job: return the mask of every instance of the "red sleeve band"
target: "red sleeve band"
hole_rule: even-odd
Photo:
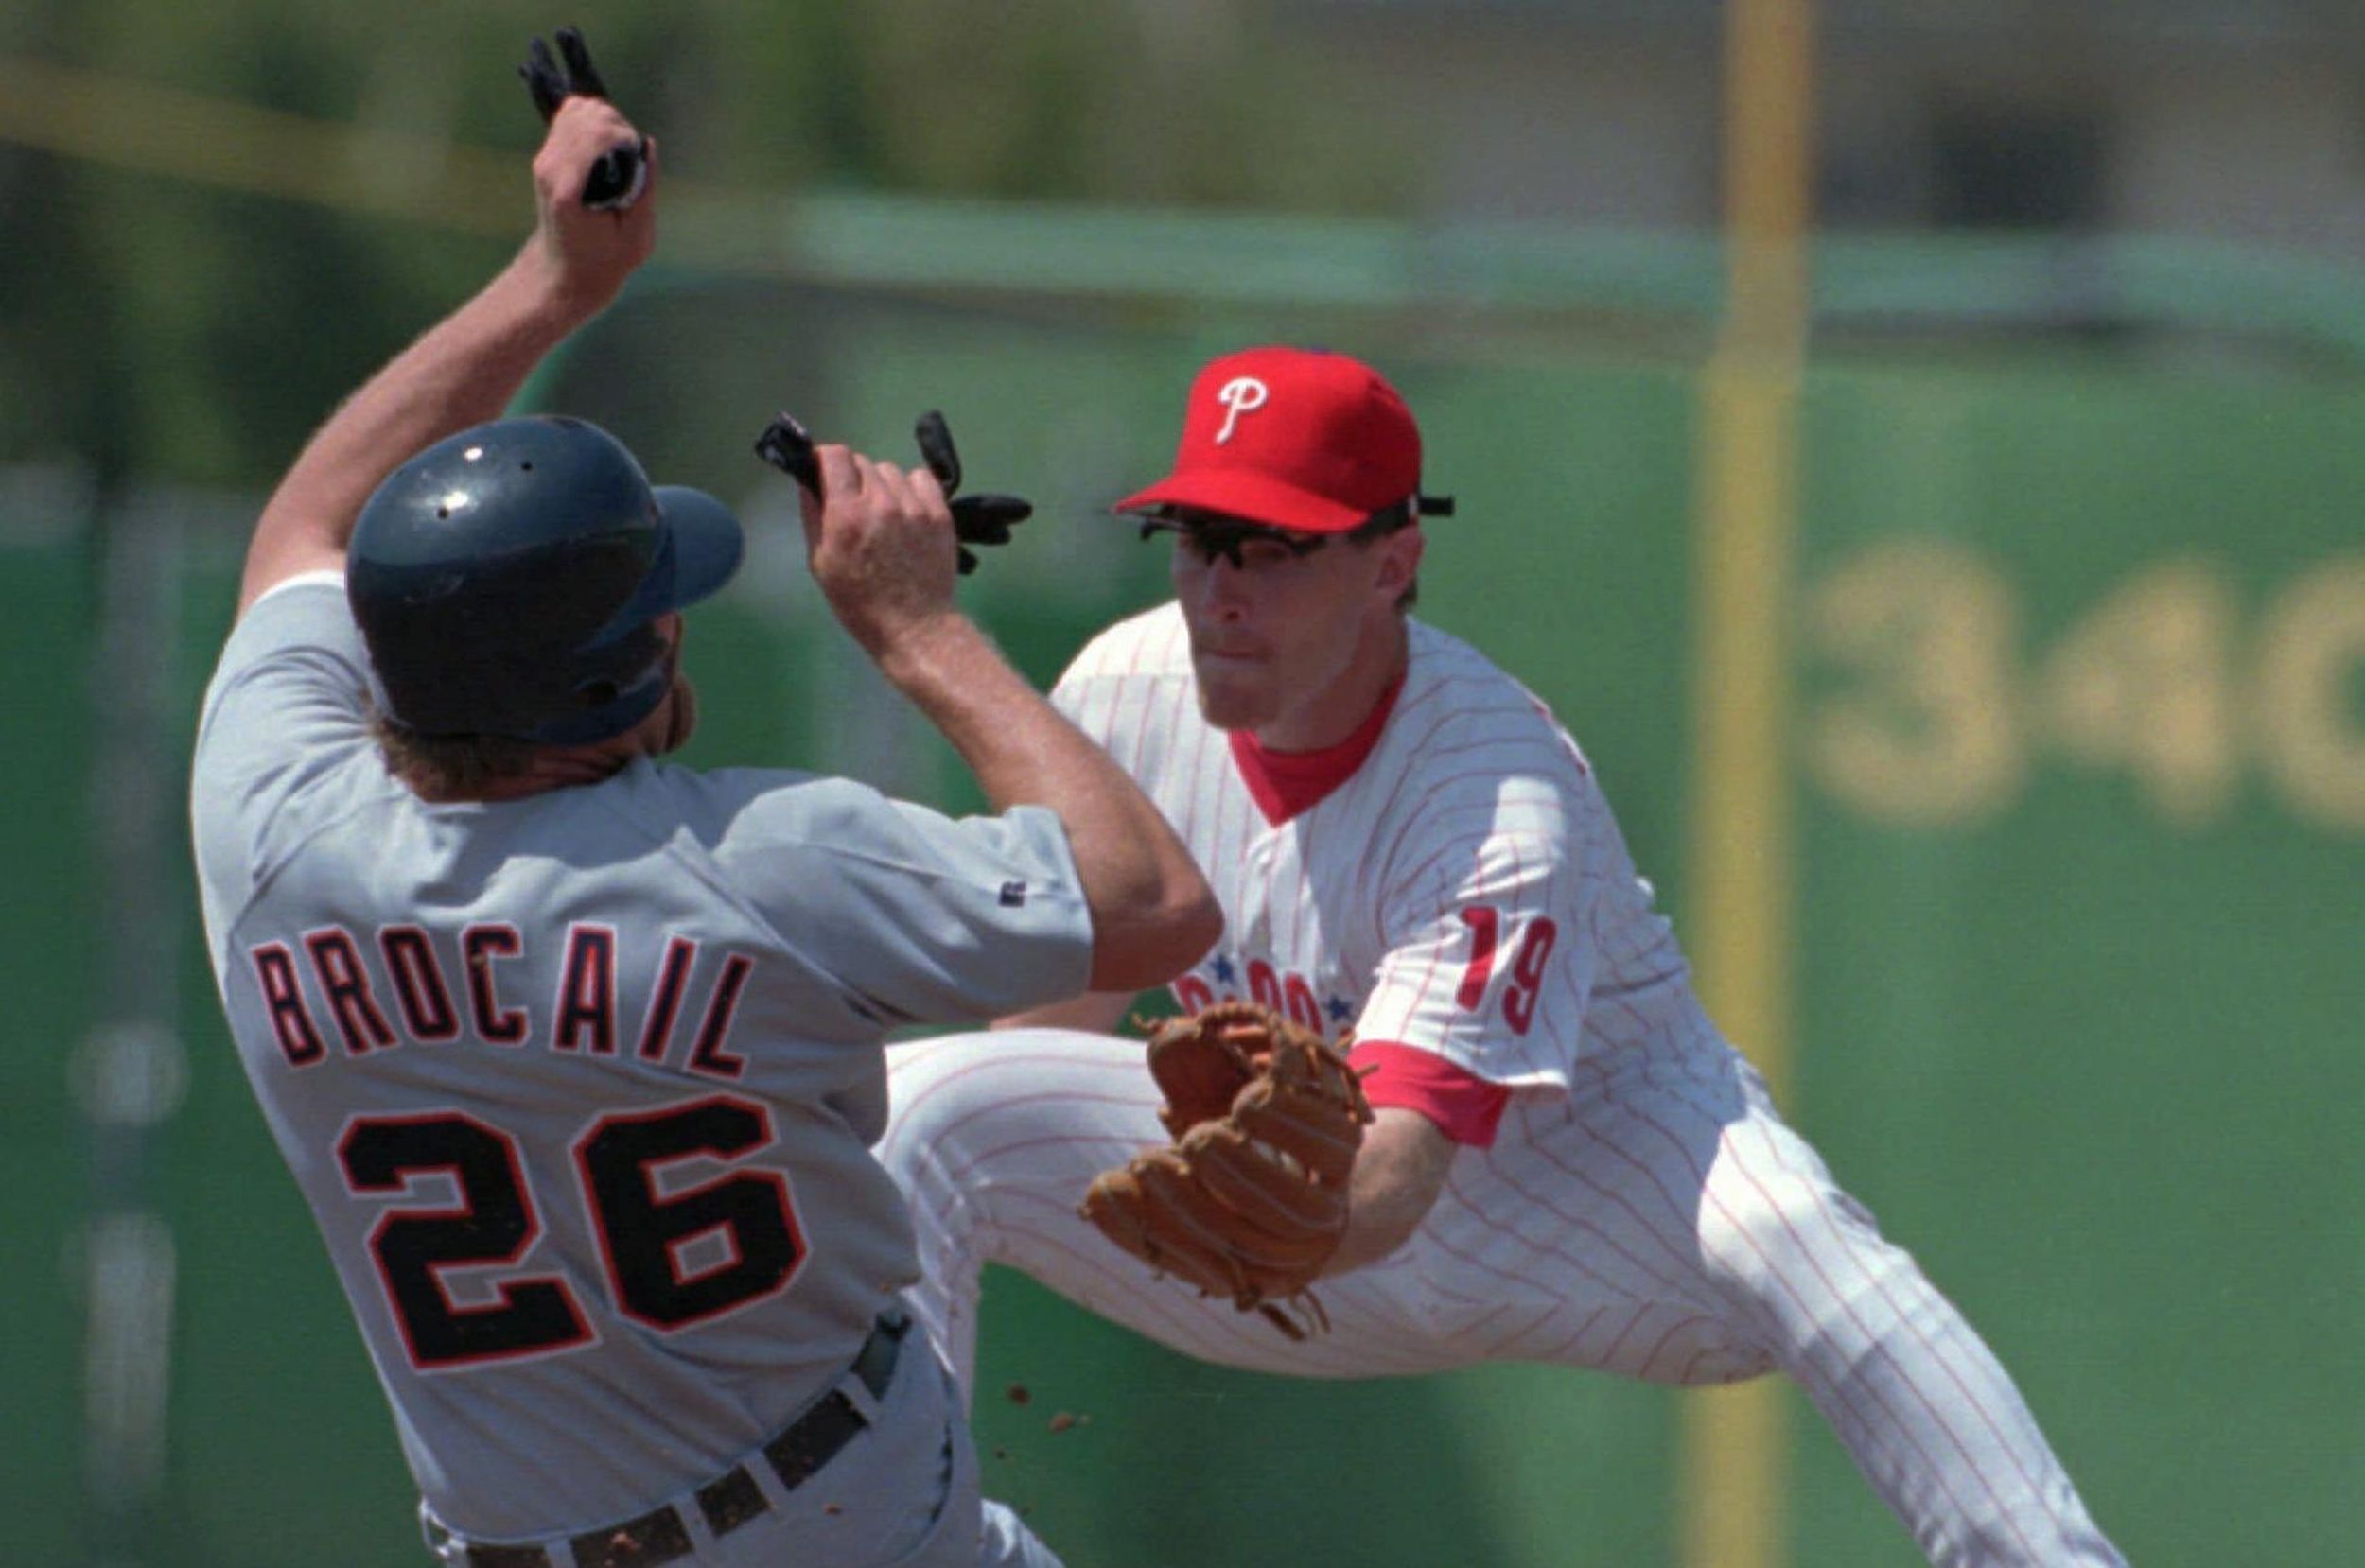
[[[1395,1043],[1365,1041],[1352,1046],[1348,1059],[1357,1069],[1374,1069],[1364,1080],[1365,1093],[1373,1106],[1411,1109],[1426,1117],[1454,1142],[1480,1148],[1491,1147],[1511,1092],[1507,1087],[1478,1076],[1433,1053]]]

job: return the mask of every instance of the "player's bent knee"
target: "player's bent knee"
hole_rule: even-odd
[[[1001,1081],[1009,1070],[996,1058],[997,1036],[963,1034],[896,1046],[887,1053],[890,1126],[883,1145],[931,1141],[979,1109],[1008,1094],[1008,1087]]]
[[[1887,1315],[1868,1308],[1915,1267],[1909,1256],[1883,1239],[1866,1210],[1832,1185],[1786,1173],[1716,1183],[1704,1198],[1703,1243],[1711,1274],[1745,1316],[1761,1323],[1778,1324],[1778,1340],[1795,1346],[1864,1337],[1867,1321]]]
[[[1014,1145],[1057,1141],[1090,1129],[1082,1106],[1088,1100],[1099,1115],[1112,1116],[1121,1089],[1148,1083],[1137,1044],[1058,1031],[1010,1030],[935,1038],[896,1047],[888,1053],[889,1124],[875,1152],[899,1179],[920,1168],[988,1161],[1007,1176]]]
[[[1815,1272],[1818,1256],[1850,1245],[1835,1234],[1835,1210],[1829,1191],[1813,1182],[1784,1173],[1728,1171],[1721,1166],[1703,1197],[1701,1237],[1710,1272],[1728,1287],[1757,1298]]]
[[[888,1051],[889,1122],[873,1153],[910,1200],[923,1196],[941,1176],[945,1130],[964,1116],[959,1068],[968,1055],[951,1041],[930,1040]]]

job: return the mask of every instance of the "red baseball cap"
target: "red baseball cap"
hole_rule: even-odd
[[[1372,368],[1340,353],[1266,345],[1218,357],[1200,372],[1191,388],[1174,469],[1166,479],[1116,503],[1115,513],[1135,513],[1166,506],[1196,508],[1289,531],[1325,534],[1349,531],[1384,509],[1402,504],[1431,512],[1418,497],[1422,452],[1417,425],[1400,394]]]

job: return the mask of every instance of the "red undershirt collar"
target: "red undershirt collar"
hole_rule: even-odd
[[[1268,749],[1247,729],[1227,732],[1231,751],[1241,777],[1267,822],[1276,827],[1311,808],[1353,775],[1375,747],[1402,687],[1405,673],[1400,671],[1365,720],[1349,736],[1330,746],[1307,752],[1282,752]]]

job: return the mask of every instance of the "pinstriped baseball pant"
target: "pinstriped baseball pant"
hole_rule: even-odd
[[[1093,1176],[1165,1139],[1139,1042],[1069,1031],[1020,1030],[927,1040],[890,1051],[894,1119],[877,1152],[910,1198],[925,1277],[915,1305],[971,1386],[980,1270],[989,1261],[1016,1268],[1087,1309],[1202,1361],[1288,1376],[1358,1377],[1426,1372],[1490,1361],[1552,1362],[1671,1385],[1726,1384],[1778,1369],[1796,1379],[1931,1561],[1946,1568],[2123,1563],[2092,1520],[2005,1369],[1955,1308],[1834,1182],[1821,1159],[1778,1115],[1759,1075],[1720,1041],[1628,1054],[1580,1068],[1568,1096],[1515,1096],[1493,1148],[1460,1151],[1434,1209],[1397,1254],[1318,1287],[1332,1331],[1293,1345],[1262,1320],[1152,1274],[1081,1221],[1076,1206]]]

